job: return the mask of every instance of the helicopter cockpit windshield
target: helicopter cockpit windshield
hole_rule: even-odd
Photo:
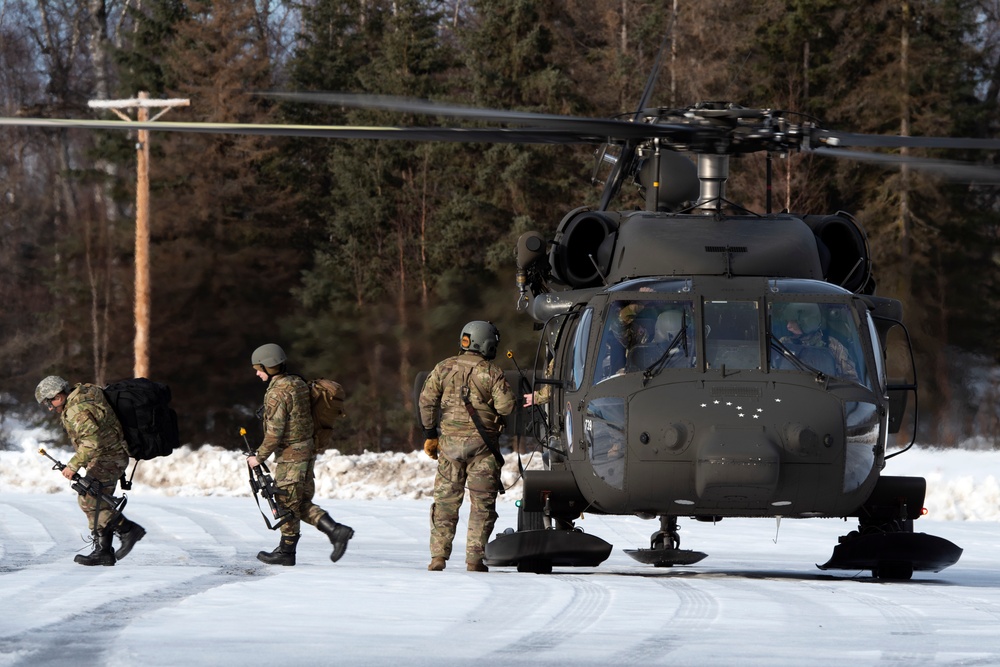
[[[644,297],[648,294],[650,298],[620,298],[610,302],[600,344],[600,360],[594,383],[619,375],[636,372],[649,372],[653,369],[674,368],[693,368],[696,357],[697,338],[694,334],[694,310],[692,301],[673,298],[667,299],[653,287],[646,286],[640,289]]]
[[[775,301],[770,303],[771,350],[770,367],[774,370],[802,370],[801,365],[829,376],[847,380],[871,387],[861,351],[859,331],[848,304],[827,302],[785,302]]]

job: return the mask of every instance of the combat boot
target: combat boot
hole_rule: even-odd
[[[484,563],[482,558],[478,558],[467,562],[467,571],[472,572],[488,572],[489,570],[487,566]]]
[[[354,536],[354,530],[346,525],[335,522],[328,513],[324,513],[317,523],[316,526],[319,530],[327,535],[333,547],[330,557],[331,562],[337,562],[344,554],[346,550],[348,541]]]
[[[146,533],[145,529],[140,525],[122,516],[114,531],[118,534],[121,543],[119,548],[115,552],[115,557],[119,560],[128,555],[136,543],[144,537]]]
[[[103,533],[94,539],[94,550],[88,555],[77,554],[73,559],[76,563],[88,566],[111,566],[115,565],[116,559],[115,553],[112,549],[112,530],[107,530]]]
[[[281,540],[277,548],[270,552],[261,551],[257,555],[257,559],[267,564],[289,566],[294,566],[295,562],[296,546],[300,536],[296,535],[290,536],[282,535]]]
[[[427,569],[430,571],[441,571],[445,569],[446,563],[446,559],[442,557],[433,557]]]

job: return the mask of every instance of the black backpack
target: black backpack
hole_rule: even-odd
[[[132,458],[143,460],[169,455],[180,443],[176,412],[170,407],[171,391],[167,385],[142,378],[134,378],[113,383],[104,388],[106,398],[121,423],[129,454]]]

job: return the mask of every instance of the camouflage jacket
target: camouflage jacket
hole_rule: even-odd
[[[61,423],[73,445],[75,453],[66,466],[75,472],[81,468],[89,469],[106,459],[124,459],[124,465],[128,465],[128,455],[121,424],[108,403],[102,389],[96,385],[84,383],[76,385],[66,399],[65,408],[61,414]]]
[[[263,416],[264,438],[257,451],[257,458],[262,462],[275,452],[278,463],[307,461],[315,456],[315,446],[313,438],[314,427],[312,415],[310,390],[306,381],[297,375],[283,374],[272,377],[265,394]]]
[[[514,395],[502,371],[499,367],[477,354],[464,352],[438,363],[425,382],[419,400],[420,415],[423,428],[427,431],[439,428],[443,437],[480,437],[478,432],[466,408],[462,395],[462,389],[468,385],[470,400],[486,430],[494,434],[499,433],[502,422],[501,416],[510,414],[515,405]]]
[[[827,348],[830,352],[836,365],[836,376],[860,382],[856,366],[847,348],[837,339],[824,333],[821,329],[812,333],[796,336],[787,336],[780,338],[780,342],[789,346]]]

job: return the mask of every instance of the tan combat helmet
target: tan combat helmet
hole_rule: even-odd
[[[287,360],[287,357],[283,349],[278,344],[268,343],[259,347],[252,353],[251,360],[255,369],[260,370],[272,376],[281,373]]]

